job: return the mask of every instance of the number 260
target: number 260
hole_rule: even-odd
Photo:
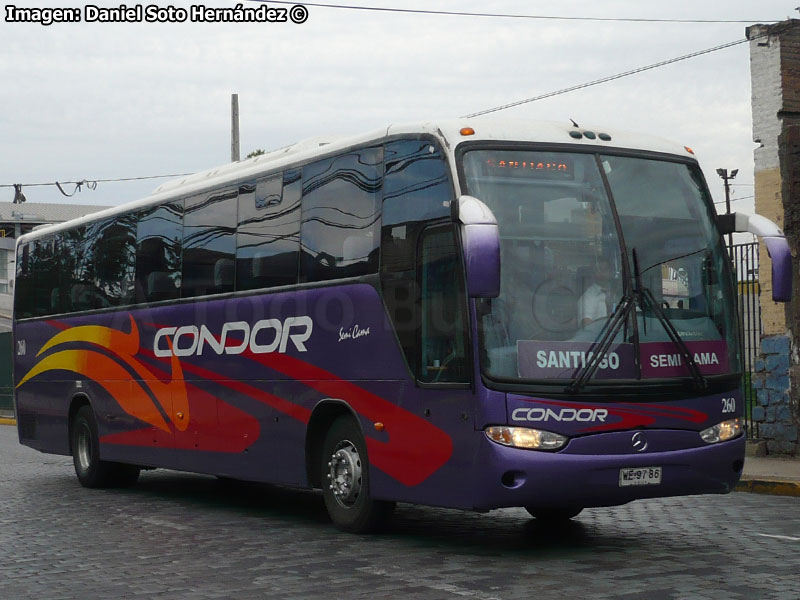
[[[735,398],[721,398],[722,406],[722,414],[729,413],[734,413],[736,409],[736,402]]]

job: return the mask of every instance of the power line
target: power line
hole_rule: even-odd
[[[780,21],[774,20],[746,19],[737,20],[715,19],[675,19],[641,18],[584,17],[573,17],[567,16],[472,12],[431,10],[335,4],[331,4],[284,0],[251,0],[261,2],[267,2],[271,4],[294,5],[301,3],[305,6],[336,9],[396,13],[473,17],[541,20],[608,22],[655,23],[704,24],[730,24],[775,23]]]
[[[70,198],[82,191],[84,186],[88,189],[94,191],[97,187],[98,183],[125,182],[166,178],[175,178],[190,175],[192,173],[186,173],[182,174],[157,175],[134,177],[105,179],[87,180],[59,182],[60,181],[42,183],[20,184],[0,184],[0,188],[14,188],[14,193],[13,204],[21,204],[27,201],[27,199],[22,191],[22,187],[32,187],[55,186],[63,196]],[[74,185],[74,188],[70,194],[63,188],[67,185]]]
[[[38,183],[8,184],[0,184],[0,188],[13,187],[19,186],[24,187],[58,186],[65,185],[82,185],[92,186],[99,183],[122,182],[145,180],[165,178],[176,178],[191,175],[194,173],[177,174],[157,175],[123,178],[101,179],[85,179],[78,181],[60,181]]]
[[[461,118],[469,118],[476,117],[508,109],[514,107],[574,91],[597,85],[671,64],[745,43],[751,40],[744,38],[739,40],[727,43],[707,49],[663,61],[581,84],[533,97],[477,112],[465,115]]]
[[[734,202],[744,200],[751,199],[755,197],[754,195],[749,195],[751,196],[747,196],[739,198],[732,199],[729,201]],[[724,204],[727,202],[724,200],[716,202],[712,203],[715,205]]]

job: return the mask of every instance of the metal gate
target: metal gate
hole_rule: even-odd
[[[757,404],[756,392],[751,383],[760,348],[761,324],[761,309],[759,299],[759,247],[758,242],[741,244],[735,244],[729,248],[731,259],[736,273],[741,356],[743,364],[743,379],[742,383],[745,406],[745,422],[748,439],[758,438],[758,424],[752,420],[752,410]]]

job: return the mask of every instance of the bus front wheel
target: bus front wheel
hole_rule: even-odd
[[[339,417],[333,422],[324,439],[321,465],[323,496],[327,510],[335,526],[341,530],[353,533],[366,533],[380,528],[386,521],[394,508],[394,503],[374,500],[371,496],[369,474],[369,466],[365,441],[359,427],[352,417]]]
[[[138,466],[102,461],[99,457],[99,439],[96,418],[90,406],[86,405],[80,408],[73,419],[71,430],[71,445],[75,472],[80,483],[86,488],[99,488],[115,486],[125,487],[135,484],[138,479],[140,470]]]

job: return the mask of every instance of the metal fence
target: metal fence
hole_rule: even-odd
[[[738,307],[740,338],[740,347],[743,364],[743,391],[745,406],[745,421],[748,438],[758,438],[758,424],[752,420],[752,410],[757,404],[756,394],[752,384],[755,363],[759,355],[761,328],[761,309],[759,299],[759,249],[758,242],[735,244],[729,248],[731,259],[735,268],[738,291]]]

